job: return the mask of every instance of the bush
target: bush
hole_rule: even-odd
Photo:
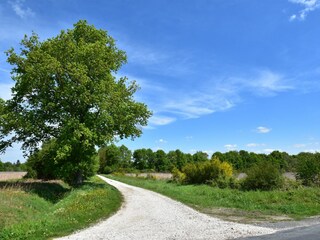
[[[181,184],[185,182],[186,178],[186,174],[182,172],[178,169],[177,168],[173,168],[172,173],[172,181],[173,181],[177,183],[181,183]]]
[[[270,190],[282,187],[284,180],[279,170],[273,163],[266,161],[262,161],[252,166],[247,172],[247,176],[242,183],[242,185],[243,189],[248,190]]]
[[[301,180],[304,185],[310,186],[315,185],[320,186],[320,153],[313,154],[309,153],[301,153],[298,155],[297,174],[297,178]]]
[[[217,181],[220,178],[231,178],[233,170],[231,165],[229,163],[225,162],[221,162],[218,158],[211,159],[213,160],[202,162],[194,163],[190,163],[183,167],[182,171],[185,175],[185,181],[186,183],[197,184],[212,183],[213,181]]]
[[[99,160],[95,154],[91,154],[91,156],[89,159],[89,154],[84,155],[83,159],[87,158],[86,161],[82,161],[82,157],[80,160],[78,158],[64,157],[59,156],[59,151],[58,146],[55,139],[51,139],[43,144],[41,149],[32,154],[28,159],[26,164],[28,173],[27,176],[28,177],[47,180],[56,179],[60,179],[71,185],[77,185],[74,181],[77,177],[79,172],[81,174],[81,178],[86,179],[95,174],[98,168]],[[81,159],[81,163],[75,164],[80,161]]]
[[[27,160],[26,164],[28,173],[26,177],[47,180],[56,179],[58,174],[57,167],[55,163],[54,159],[56,155],[56,145],[55,140],[51,140],[46,143],[43,144],[42,149],[37,151],[30,156]]]

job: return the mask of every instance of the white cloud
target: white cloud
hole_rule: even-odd
[[[298,17],[296,16],[298,15],[294,14],[290,16],[289,21],[293,21]]]
[[[160,139],[155,142],[162,144],[163,144],[167,143],[167,141],[163,139]]]
[[[261,94],[268,94],[287,91],[288,90],[293,89],[293,87],[289,85],[284,83],[284,77],[281,75],[277,73],[272,72],[268,70],[269,71],[261,71],[259,74],[261,75],[254,81],[248,81],[249,85],[250,85]]]
[[[257,143],[249,143],[245,146],[250,147],[254,147],[252,148],[256,147],[265,146],[265,144],[261,143],[263,144]]]
[[[217,112],[225,111],[232,108],[242,101],[241,96],[245,95],[249,92],[259,97],[263,96],[272,96],[284,91],[288,91],[294,88],[288,84],[286,79],[280,74],[267,70],[260,70],[248,75],[249,76],[222,78],[213,78],[212,81],[203,81],[206,83],[198,85],[193,89],[183,86],[177,86],[173,88],[166,87],[156,81],[143,79],[128,75],[129,80],[135,79],[141,88],[135,97],[138,101],[145,102],[153,112],[160,116],[160,118],[157,116],[150,120],[150,124],[157,125],[164,125],[169,124],[178,119],[184,119],[197,118]],[[165,117],[169,115],[170,117]]]
[[[233,103],[228,100],[221,97],[214,95],[210,95],[205,93],[201,93],[190,93],[185,95],[183,94],[177,95],[163,104],[163,110],[168,112],[177,114],[185,118],[197,118],[203,115],[211,114],[217,111],[222,111],[233,107]]]
[[[153,125],[166,125],[171,123],[175,121],[176,119],[171,117],[163,116],[157,115],[159,116],[153,116],[149,119],[149,123]]]
[[[28,17],[32,17],[36,14],[28,7],[23,6],[25,1],[23,0],[16,0],[14,1],[9,1],[9,2],[11,6],[14,11],[20,18],[25,19]]]
[[[220,96],[227,97],[230,99],[241,100],[240,96],[244,93],[249,93],[261,97],[268,97],[276,95],[279,93],[289,91],[295,89],[291,82],[284,75],[268,70],[256,70],[246,73],[242,76],[232,76],[220,79],[220,81],[214,78],[213,87],[213,91],[217,92]]]
[[[271,129],[266,127],[260,126],[256,128],[256,132],[259,133],[266,134],[264,133],[268,133],[272,130]]]
[[[306,149],[308,150],[304,150],[304,152],[316,153],[320,153],[320,149]]]
[[[223,146],[225,147],[225,148],[230,151],[231,150],[236,150],[238,146],[236,145],[238,144],[227,144]]]
[[[188,140],[192,140],[193,138],[193,136],[186,136],[185,139]]]
[[[267,148],[267,149],[262,150],[266,153],[270,153],[276,150],[276,149]]]
[[[209,155],[208,156],[210,159],[210,155],[211,157],[215,151],[213,150],[204,150],[203,152]]]
[[[289,0],[289,2],[301,5],[303,6],[303,8],[298,14],[294,14],[290,16],[289,20],[292,21],[297,20],[297,19],[302,21],[305,20],[306,16],[311,12],[315,10],[320,7],[320,0]]]
[[[12,97],[11,94],[11,88],[15,85],[12,83],[0,83],[0,98],[5,99],[3,100],[7,100],[11,98]]]
[[[303,148],[307,146],[307,144],[294,144],[294,147],[297,148]]]

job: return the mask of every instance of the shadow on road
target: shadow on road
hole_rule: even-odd
[[[270,240],[315,240],[320,239],[320,224],[316,224],[316,225],[305,227],[300,227],[288,230],[280,231],[276,233],[268,235],[258,236],[254,237],[238,238],[238,240],[265,240],[263,239]]]

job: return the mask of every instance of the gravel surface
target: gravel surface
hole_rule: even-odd
[[[122,207],[116,214],[92,227],[82,230],[72,235],[60,239],[60,240],[69,239],[88,239],[92,240],[101,239],[123,240],[128,239],[132,240],[175,239],[191,240],[202,239],[229,239],[275,233],[274,229],[223,221],[198,212],[183,204],[154,192],[132,186],[100,176],[104,180],[109,184],[115,186],[123,194],[125,202]]]

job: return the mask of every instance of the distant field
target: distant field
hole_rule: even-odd
[[[147,178],[148,176],[152,176],[156,178],[157,179],[162,179],[167,180],[165,179],[170,179],[172,178],[172,174],[170,173],[127,173],[124,175],[131,177],[138,177]],[[287,172],[282,175],[287,178],[292,180],[296,180],[296,178],[295,173],[291,172]],[[246,177],[247,175],[244,173],[239,173],[233,176],[238,179],[242,179]]]
[[[156,178],[157,179],[170,179],[172,178],[172,174],[170,173],[136,173],[138,174],[134,173],[128,173],[124,175],[127,175],[125,176],[134,177],[140,177],[147,178],[148,176],[152,176]]]
[[[0,172],[0,181],[15,179],[20,179],[26,175],[28,173],[26,172]]]

